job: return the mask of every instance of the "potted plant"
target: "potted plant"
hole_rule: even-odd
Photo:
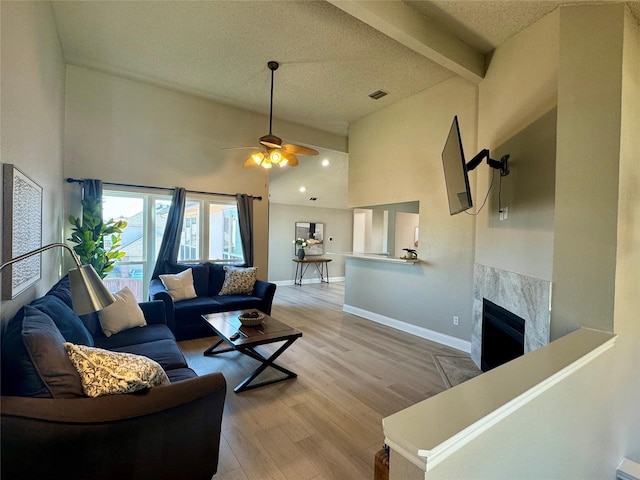
[[[294,242],[296,246],[297,250],[297,257],[302,261],[305,257],[305,250],[304,250],[308,245],[308,241],[302,238],[297,238]]]
[[[73,225],[71,237],[67,239],[77,244],[73,248],[83,264],[91,264],[103,280],[114,268],[115,261],[124,257],[126,253],[120,250],[121,246],[121,232],[127,225],[127,221],[111,219],[104,223],[101,214],[101,205],[99,200],[90,198],[82,200],[82,219],[70,216],[69,221]],[[105,247],[105,238],[107,241],[108,247]]]

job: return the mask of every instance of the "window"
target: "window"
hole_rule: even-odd
[[[193,201],[186,201],[185,208],[185,216],[183,220],[183,229],[181,237],[180,247],[178,261],[192,261],[200,259],[201,255],[198,253],[201,251],[200,244],[200,232],[201,228],[200,221],[200,214],[201,206],[199,202]]]
[[[129,223],[122,233],[122,249],[126,254],[104,280],[110,290],[115,291],[125,286],[129,287],[139,302],[148,299],[148,287],[163,236],[171,201],[170,196],[130,190],[103,190],[103,218],[106,220],[111,218],[122,219]],[[187,196],[178,258],[178,262],[195,262],[206,261],[230,263],[244,263],[239,231],[237,207],[235,201],[211,196],[200,195],[198,196]]]
[[[239,229],[237,207],[234,205],[215,203],[208,203],[209,215],[209,258],[242,263],[244,260]]]

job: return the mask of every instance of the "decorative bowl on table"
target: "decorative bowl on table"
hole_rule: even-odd
[[[245,312],[241,314],[238,318],[243,326],[252,327],[260,325],[264,319],[264,314],[257,311],[251,312]]]

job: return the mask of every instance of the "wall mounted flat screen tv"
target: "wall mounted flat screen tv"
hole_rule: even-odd
[[[472,207],[472,199],[467,170],[459,128],[458,119],[455,115],[442,153],[442,159],[450,213],[452,215],[465,211]]]

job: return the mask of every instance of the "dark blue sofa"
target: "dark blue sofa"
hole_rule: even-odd
[[[102,333],[97,313],[79,317],[73,313],[68,277],[64,277],[44,296],[21,308],[2,331],[2,370],[0,475],[4,479],[67,479],[72,478],[103,479],[210,479],[217,469],[222,416],[226,390],[225,378],[219,372],[198,376],[187,364],[173,334],[166,325],[163,302],[145,302],[140,304],[148,325],[128,329],[107,337]],[[65,341],[115,351],[132,353],[152,358],[164,369],[171,383],[128,394],[116,394],[90,398],[84,395],[75,368],[60,350]]]
[[[195,264],[165,264],[164,272],[170,274],[180,273],[188,268],[192,268],[194,286],[197,296],[196,298],[174,302],[159,278],[152,279],[150,285],[150,300],[161,300],[164,304],[167,324],[178,340],[210,336],[214,333],[201,317],[204,314],[255,308],[269,315],[276,289],[275,283],[257,280],[252,293],[247,295],[219,295],[225,278],[225,272],[222,265],[208,262]]]

